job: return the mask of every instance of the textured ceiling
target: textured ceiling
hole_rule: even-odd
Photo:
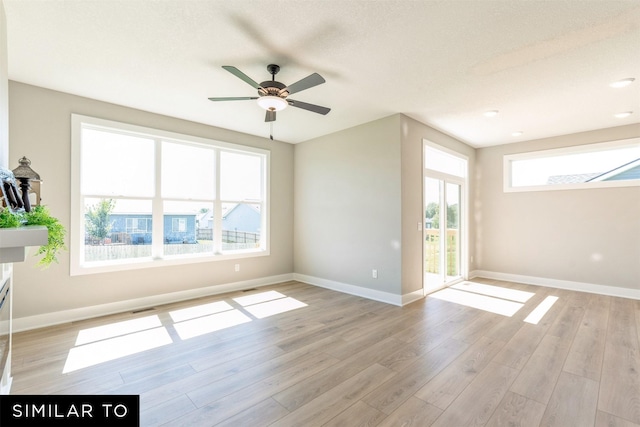
[[[270,79],[266,66],[274,62],[282,67],[276,79],[288,85],[316,71],[328,82],[296,94],[291,98],[333,108],[327,117],[291,107],[279,113],[273,130],[276,139],[296,143],[400,112],[477,147],[508,143],[640,122],[640,3],[636,1],[347,1],[313,0],[301,1],[87,0],[4,0],[8,30],[9,79],[184,119],[265,137],[269,136],[269,125],[264,123],[264,113],[254,101],[210,102],[207,97],[255,96],[256,90],[220,67],[233,64],[257,82]],[[634,77],[637,81],[622,90],[609,87],[611,81]],[[635,111],[629,118],[619,119],[612,114],[624,111]],[[488,110],[500,110],[497,116],[489,119],[482,114]],[[514,131],[524,131],[520,137],[511,136]]]

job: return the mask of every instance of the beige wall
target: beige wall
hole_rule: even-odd
[[[401,231],[400,227],[401,209],[401,178],[400,115],[396,115],[295,145],[295,186],[294,266],[295,273],[397,295],[401,293]],[[378,269],[378,279],[372,278],[372,269]]]
[[[70,212],[70,134],[71,114],[75,113],[196,136],[267,149],[271,151],[271,255],[246,259],[201,263],[170,267],[159,267],[113,273],[69,277],[69,253],[64,253],[60,258],[60,264],[43,271],[34,267],[35,259],[14,265],[15,273],[14,313],[17,318],[135,299],[291,273],[293,269],[292,238],[293,210],[293,146],[235,132],[194,123],[14,82],[9,83],[10,131],[10,157],[15,164],[18,158],[24,155],[31,159],[33,168],[44,178],[42,198],[53,214],[69,228]],[[234,263],[241,263],[240,273],[234,272]]]
[[[295,152],[295,189],[294,266],[297,273],[402,296],[422,289],[422,232],[417,229],[417,223],[423,221],[422,190],[422,143],[426,139],[467,156],[472,166],[475,156],[475,150],[455,139],[402,114],[397,114],[385,118],[297,145]],[[379,279],[373,279],[371,273],[374,268],[378,270]]]
[[[487,148],[477,149],[475,210],[476,224],[476,269],[486,271],[635,289],[640,288],[640,187],[613,188],[507,193],[503,193],[503,155],[615,140],[640,136],[640,124]]]

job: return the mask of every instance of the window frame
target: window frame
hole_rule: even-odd
[[[507,154],[503,156],[503,192],[507,193],[520,192],[543,191],[576,190],[603,188],[633,187],[640,186],[640,179],[604,181],[593,181],[578,183],[556,184],[517,186],[512,186],[512,165],[514,161],[528,160],[576,154],[588,153],[640,145],[640,138],[629,138],[625,139],[557,148],[511,154]]]
[[[156,129],[72,113],[71,118],[71,200],[70,245],[70,276],[130,270],[155,267],[258,257],[270,255],[270,151],[264,149]],[[81,193],[81,143],[82,131],[84,127],[92,128],[109,132],[138,136],[153,139],[156,154],[160,153],[161,141],[212,148],[215,152],[216,195],[212,196],[214,211],[214,236],[217,228],[222,235],[221,208],[223,202],[220,198],[220,152],[227,151],[260,157],[262,170],[261,177],[262,200],[258,201],[262,206],[261,219],[261,232],[263,236],[260,248],[222,251],[221,246],[215,246],[213,254],[193,254],[161,256],[154,250],[151,257],[92,262],[88,264],[82,262],[84,247],[84,198],[104,197]],[[164,201],[172,201],[176,199],[168,197],[163,198],[160,192],[161,166],[161,155],[157,155],[154,161],[156,190],[152,200],[153,207],[152,218],[157,216],[156,208],[162,213],[162,205]],[[155,226],[152,247],[162,246],[161,228]],[[113,196],[117,200],[123,196]],[[193,200],[185,198],[185,203]],[[158,229],[161,236],[156,236]]]

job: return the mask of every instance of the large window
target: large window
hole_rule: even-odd
[[[640,139],[630,139],[628,140],[616,141],[509,155],[504,156],[504,192],[556,190],[608,187],[635,186],[640,185]]]
[[[81,274],[160,265],[264,255],[268,255],[268,175],[269,153],[263,150],[119,123],[78,115],[72,115],[72,213],[71,274]]]

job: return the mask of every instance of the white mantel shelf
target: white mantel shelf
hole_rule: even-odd
[[[47,244],[48,240],[48,229],[44,226],[25,226],[16,228],[0,228],[0,263],[21,262],[25,260],[26,254],[26,248],[30,246],[39,246]]]

